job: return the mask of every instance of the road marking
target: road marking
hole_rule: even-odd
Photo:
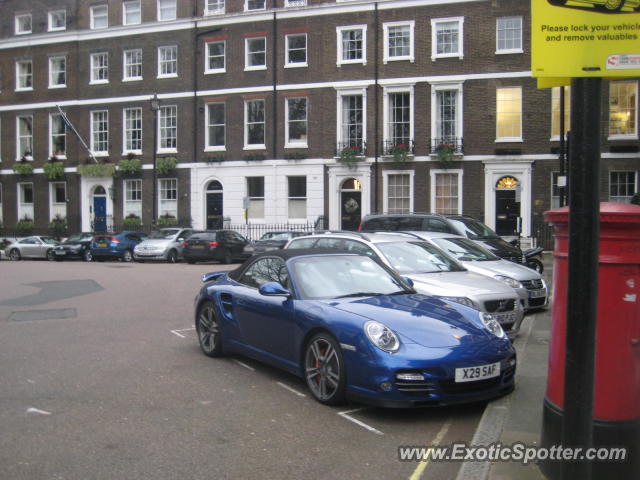
[[[278,385],[287,390],[301,397],[306,397],[306,394],[304,394],[281,382],[277,382]]]
[[[43,415],[51,415],[51,412],[49,412],[35,408],[29,408],[28,410],[27,408],[27,413],[37,413]]]
[[[191,331],[195,330],[195,327],[190,327],[190,328],[171,330],[170,332],[177,336],[181,338],[187,338],[186,336],[179,332],[184,332]]]
[[[339,412],[338,415],[364,428],[369,431],[378,435],[384,435],[384,433],[349,415],[351,413],[352,413],[367,409],[369,407],[365,407],[342,412]]]
[[[410,475],[409,480],[419,480],[422,476],[424,471],[429,464],[430,456],[433,451],[433,448],[429,448],[426,452],[431,452],[427,454],[425,459],[421,460],[411,476]],[[451,419],[447,419],[447,420],[438,433],[432,443],[432,446],[436,446],[440,444],[444,438],[449,429],[451,425]]]
[[[252,367],[238,360],[234,359],[233,360],[234,362],[239,365],[251,371],[255,371],[255,368]]]

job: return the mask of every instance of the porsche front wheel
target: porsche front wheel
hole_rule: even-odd
[[[345,368],[341,350],[339,345],[333,337],[325,333],[320,333],[311,338],[306,347],[304,359],[306,383],[315,399],[321,403],[329,405],[337,405],[343,403],[345,398]]]

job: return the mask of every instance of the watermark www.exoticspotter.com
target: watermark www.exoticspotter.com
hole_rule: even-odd
[[[487,445],[470,445],[460,442],[447,445],[421,446],[402,446],[398,448],[399,460],[405,462],[421,462],[426,461],[439,462],[450,462],[471,461],[482,462],[486,461],[499,462],[519,462],[523,464],[540,461],[596,461],[621,462],[627,459],[628,452],[626,447],[599,447],[585,448],[577,447],[573,448],[556,445],[549,447],[532,446],[519,442],[508,445],[504,445],[498,442]]]

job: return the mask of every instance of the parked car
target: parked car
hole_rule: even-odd
[[[472,217],[464,215],[452,215],[413,213],[415,214],[371,214],[364,217],[361,222],[359,231],[364,232],[401,231],[427,231],[448,233],[464,236],[478,243],[499,257],[518,263],[524,263],[522,251],[516,246],[508,242],[502,238],[485,224]]]
[[[55,260],[60,261],[67,259],[78,258],[83,259],[86,261],[92,261],[92,256],[90,246],[93,239],[94,233],[88,232],[79,232],[71,235],[64,241],[53,249]]]
[[[94,260],[103,261],[106,259],[119,259],[125,262],[131,262],[133,259],[133,248],[147,237],[146,233],[130,231],[125,231],[117,234],[95,234],[91,245],[90,252]]]
[[[501,281],[512,287],[518,293],[522,304],[526,310],[548,306],[548,289],[545,281],[539,273],[525,266],[499,258],[480,245],[467,238],[461,236],[435,232],[409,232],[409,234],[427,241],[438,247],[453,257],[470,271],[491,277]]]
[[[251,242],[237,232],[229,230],[212,230],[210,231],[201,231],[193,233],[190,237],[183,242],[183,255],[186,261],[190,264],[197,262],[212,261],[218,261],[222,263],[229,264],[236,260],[245,260],[253,254],[250,250],[245,250],[245,247]]]
[[[456,303],[418,294],[398,275],[372,258],[362,255],[329,253],[318,250],[278,250],[256,255],[232,272],[216,272],[203,275],[204,284],[195,300],[195,325],[200,346],[205,355],[216,357],[229,353],[243,354],[304,378],[313,397],[320,403],[331,405],[342,403],[346,398],[384,407],[425,407],[477,401],[500,396],[513,390],[517,354],[502,329],[492,316]]]
[[[54,260],[53,248],[60,242],[52,236],[29,236],[10,244],[5,251],[6,256],[12,260],[15,261],[28,258],[45,258],[50,260]]]
[[[431,295],[471,307],[494,316],[510,336],[515,336],[519,330],[524,314],[524,310],[517,293],[505,283],[467,270],[454,259],[435,246],[421,239],[409,238],[403,234],[384,233],[378,234],[367,234],[351,232],[324,232],[326,233],[292,239],[285,248],[314,248],[338,250],[358,253],[370,256],[386,264],[400,274],[409,278],[413,281],[415,289],[420,293]]]
[[[640,9],[640,1],[636,0],[573,0],[573,3],[578,5],[573,5],[569,8],[583,8],[588,9],[590,6],[600,11],[610,13],[616,13],[621,11],[625,6],[632,14],[635,9]],[[558,6],[563,6],[570,0],[547,0],[551,5]]]
[[[291,231],[277,231],[273,232],[267,232],[258,240],[252,244],[254,254],[261,253],[267,251],[281,249],[285,246],[288,241],[297,237],[307,235],[307,232]]]
[[[183,258],[182,252],[183,248],[182,243],[195,231],[190,228],[169,227],[161,229],[153,232],[145,239],[134,247],[133,253],[135,261],[156,260],[163,260],[170,263],[174,263]]]

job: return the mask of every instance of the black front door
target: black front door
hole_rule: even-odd
[[[207,207],[207,230],[223,229],[223,193],[206,193]]]
[[[362,193],[359,191],[343,191],[341,194],[341,229],[344,230],[357,231],[361,220],[361,197]]]
[[[516,189],[496,189],[496,234],[503,236],[518,236],[518,219],[520,216],[520,202],[516,200]]]

